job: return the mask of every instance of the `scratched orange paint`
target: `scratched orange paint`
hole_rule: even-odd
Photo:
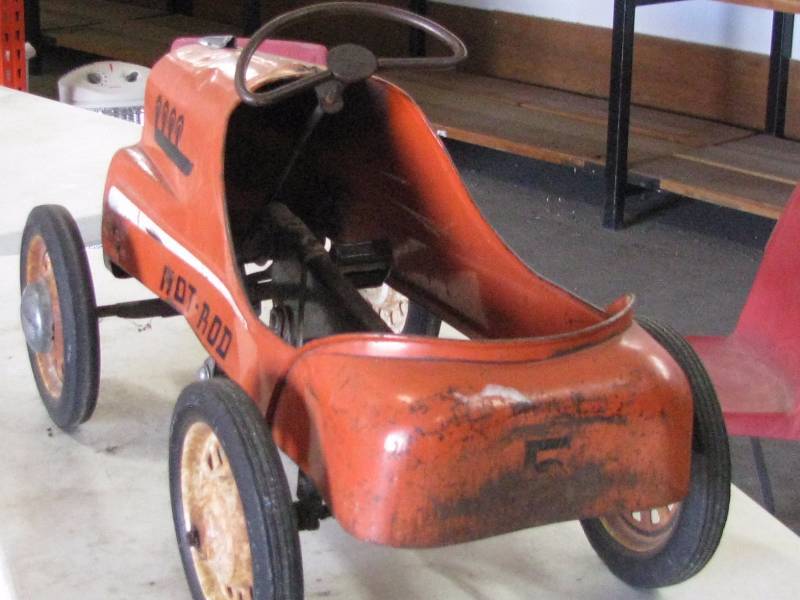
[[[314,341],[301,348],[290,347],[270,331],[253,311],[242,284],[228,221],[225,182],[225,154],[229,120],[240,103],[231,81],[238,51],[187,44],[172,51],[155,66],[147,89],[145,125],[141,141],[114,156],[105,188],[102,235],[105,256],[180,311],[211,356],[259,407],[280,447],[310,475],[341,524],[357,538],[398,546],[421,547],[454,543],[551,522],[664,505],[682,498],[688,489],[693,404],[688,383],[677,363],[633,321],[632,298],[625,296],[607,308],[594,307],[531,271],[497,236],[476,208],[443,146],[414,102],[400,89],[376,77],[348,92],[351,111],[333,119],[315,156],[318,171],[346,189],[348,201],[338,206],[336,242],[389,239],[395,259],[389,282],[472,337],[469,342],[375,334],[346,334]],[[251,66],[251,86],[301,73],[296,61],[259,55]]]

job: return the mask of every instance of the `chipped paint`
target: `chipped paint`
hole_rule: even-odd
[[[384,440],[383,448],[386,453],[390,455],[397,455],[405,453],[408,447],[409,441],[409,434],[403,431],[389,433]]]
[[[505,405],[509,405],[513,407],[516,404],[523,404],[528,405],[533,401],[528,397],[517,389],[495,384],[487,384],[478,394],[466,395],[456,392],[453,395],[460,401],[466,403],[484,403],[488,401],[496,406]]]

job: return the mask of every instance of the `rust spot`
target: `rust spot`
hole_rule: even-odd
[[[409,412],[412,414],[426,414],[430,409],[429,405],[424,401],[416,401],[409,406]]]
[[[623,481],[608,474],[601,463],[588,462],[575,469],[556,469],[557,473],[540,474],[534,470],[522,470],[508,471],[485,483],[475,495],[463,497],[448,503],[438,503],[433,506],[441,527],[450,530],[448,536],[453,542],[474,538],[474,528],[499,534],[521,528],[573,519],[576,513],[586,517],[597,516],[595,505],[598,498],[617,486],[634,486],[636,481]],[[622,503],[613,511],[624,510]]]

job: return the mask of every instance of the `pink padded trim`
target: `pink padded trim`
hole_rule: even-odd
[[[315,43],[281,40],[268,40],[259,45],[259,51],[305,62],[322,65],[326,65],[327,55],[327,47]],[[196,43],[203,38],[199,37],[183,37],[175,39],[171,46],[171,51],[183,46]],[[243,47],[247,42],[249,38],[236,38],[236,44],[237,48]]]

